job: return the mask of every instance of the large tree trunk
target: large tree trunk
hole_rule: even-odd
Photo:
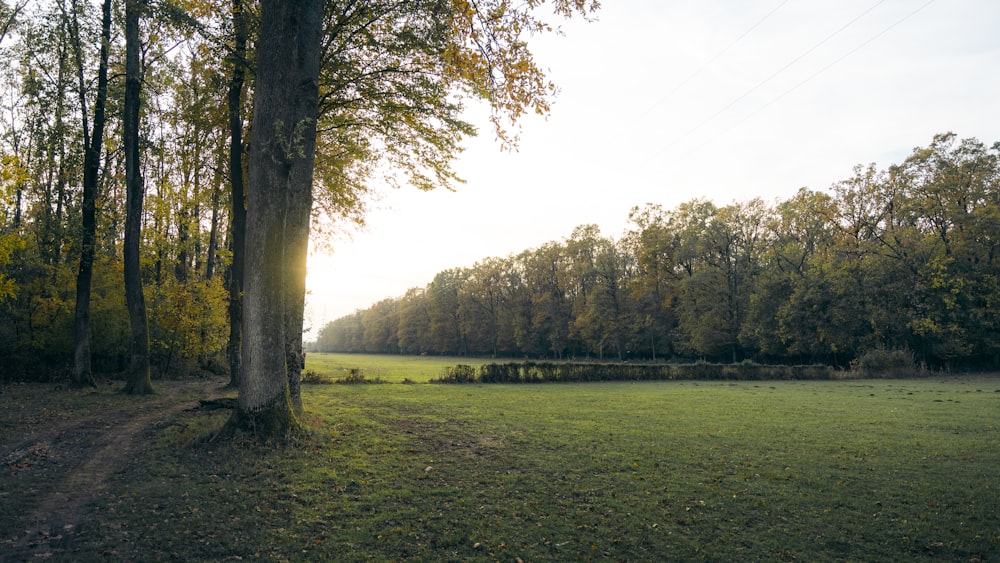
[[[244,182],[242,127],[243,129],[242,100],[245,72],[247,36],[246,14],[243,8],[243,0],[233,0],[233,18],[235,45],[233,55],[233,72],[228,91],[228,113],[230,132],[230,161],[229,166],[231,193],[231,215],[230,240],[232,255],[228,281],[229,299],[228,310],[230,325],[227,355],[230,368],[230,381],[228,387],[239,388],[242,345],[242,310],[246,230],[246,207]]]
[[[304,178],[292,170],[311,170],[314,164],[320,52],[324,2],[320,0],[283,1],[265,0],[262,4],[254,113],[252,127],[254,135],[248,172],[246,252],[243,310],[243,347],[238,406],[229,425],[263,438],[283,437],[298,425],[291,407],[286,363],[285,310],[291,299],[287,284],[296,274],[285,275],[286,259],[286,241],[291,241],[300,227],[293,224],[286,238],[286,220],[300,221],[299,213],[289,213],[289,204],[297,199],[289,181]]]
[[[305,355],[303,351],[303,334],[308,248],[312,202],[312,188],[313,168],[296,165],[291,169],[289,180],[288,213],[286,217],[284,273],[286,277],[285,344],[288,381],[292,406],[297,412],[301,412],[302,406],[300,381],[305,361]]]
[[[131,338],[131,356],[126,385],[123,391],[130,394],[148,394],[153,392],[150,375],[148,325],[140,271],[140,248],[142,211],[144,188],[139,159],[139,108],[141,85],[139,62],[139,7],[136,0],[126,0],[126,66],[124,116],[123,122],[126,175],[126,220],[124,242],[124,276],[126,303],[130,318]]]
[[[84,144],[85,142],[82,211],[81,257],[78,270],[74,319],[74,364],[71,384],[76,387],[95,386],[91,365],[90,332],[90,304],[92,275],[96,241],[96,203],[105,120],[105,112],[108,78],[108,66],[111,20],[111,0],[104,0],[102,8],[102,37],[92,135],[89,139],[84,116]],[[86,116],[87,112],[82,60],[82,47],[78,33],[74,33],[74,38],[80,84],[80,99],[82,115]]]

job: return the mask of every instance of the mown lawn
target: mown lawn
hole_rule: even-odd
[[[669,560],[997,561],[1000,549],[1000,377],[955,377],[914,380],[809,382],[692,383],[682,382],[524,385],[321,385],[305,387],[309,433],[288,447],[206,443],[197,437],[223,423],[225,414],[187,413],[159,432],[146,455],[117,477],[75,540],[73,558],[137,560],[420,560],[424,561]]]

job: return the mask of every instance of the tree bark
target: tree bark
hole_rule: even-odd
[[[105,120],[105,110],[108,80],[108,66],[111,20],[111,0],[104,0],[102,7],[102,24],[100,57],[92,137],[84,124],[84,175],[83,180],[81,253],[76,286],[76,300],[74,316],[74,363],[72,381],[74,387],[95,386],[91,364],[90,333],[90,303],[93,265],[96,242],[96,202]],[[80,102],[83,115],[87,114],[81,48],[78,34],[74,33],[74,37],[80,83]]]
[[[233,73],[229,86],[227,103],[230,132],[230,159],[229,166],[231,193],[231,215],[230,240],[232,255],[228,282],[229,298],[228,311],[230,324],[227,354],[230,370],[229,388],[239,388],[242,345],[242,308],[244,273],[246,229],[246,206],[244,184],[242,95],[244,86],[247,37],[246,15],[243,6],[243,0],[233,0],[233,19],[235,44],[233,55]]]
[[[247,217],[242,360],[238,405],[229,425],[263,438],[283,437],[298,427],[290,402],[286,350],[286,311],[293,300],[287,284],[298,282],[298,272],[286,274],[286,242],[296,241],[301,228],[301,213],[289,205],[298,205],[298,188],[291,185],[311,176],[314,163],[318,96],[318,81],[324,2],[320,0],[283,1],[265,0],[261,3],[261,17],[253,123],[254,141],[251,147],[247,192]]]
[[[305,361],[303,349],[303,329],[306,288],[305,281],[307,270],[308,244],[312,203],[312,185],[313,171],[312,166],[295,165],[290,172],[289,180],[288,213],[286,217],[284,273],[286,277],[285,285],[287,293],[285,307],[285,344],[288,381],[292,406],[298,413],[303,409],[300,383]]]
[[[140,168],[139,137],[139,109],[141,86],[139,59],[139,11],[138,0],[126,0],[125,18],[126,36],[126,71],[123,128],[123,141],[126,164],[126,218],[124,242],[124,278],[126,303],[130,318],[131,354],[126,386],[122,391],[129,394],[149,394],[153,392],[150,375],[148,324],[140,270],[140,242],[144,186]]]

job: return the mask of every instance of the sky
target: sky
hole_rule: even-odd
[[[466,182],[454,191],[421,192],[411,187],[383,190],[366,217],[368,227],[332,241],[332,249],[311,254],[307,279],[307,339],[332,320],[429,283],[440,270],[470,266],[487,257],[506,256],[568,238],[576,225],[597,224],[604,236],[618,238],[627,228],[631,208],[655,202],[668,210],[694,198],[706,198],[721,206],[760,197],[770,204],[790,197],[801,187],[822,191],[851,176],[854,165],[874,163],[881,169],[902,162],[915,148],[929,145],[935,134],[949,132],[991,144],[1000,140],[1000,1],[991,0],[605,0],[596,21],[560,21],[563,35],[535,37],[529,41],[537,61],[559,88],[550,116],[523,119],[518,152],[502,152],[481,106],[468,109],[481,134],[464,142],[465,150],[453,167]]]

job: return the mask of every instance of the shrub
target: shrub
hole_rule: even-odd
[[[319,374],[312,370],[308,370],[301,374],[300,382],[303,384],[330,384],[334,381],[327,375],[323,374]]]
[[[351,368],[346,376],[336,380],[335,383],[344,384],[377,384],[382,383],[382,380],[377,376],[370,378],[366,376],[360,368]]]
[[[443,368],[441,377],[434,381],[444,383],[468,383],[477,382],[476,369],[469,365],[461,364]]]
[[[862,375],[868,377],[904,377],[916,375],[921,371],[912,352],[907,349],[887,349],[879,348],[867,352],[852,361],[852,369]]]
[[[780,365],[763,365],[748,361],[738,364],[714,364],[701,361],[691,364],[582,363],[516,362],[497,364],[484,364],[477,369],[467,365],[461,365],[445,368],[436,383],[529,383],[552,382],[626,381],[701,380],[818,380],[833,379],[834,369],[821,365],[790,366]]]

